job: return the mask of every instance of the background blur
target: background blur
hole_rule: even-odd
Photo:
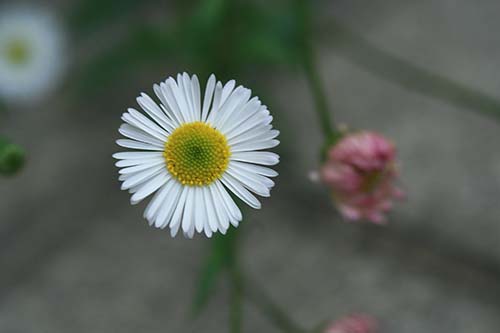
[[[40,104],[8,107],[0,116],[0,131],[27,150],[27,167],[14,178],[0,178],[0,332],[225,332],[227,328],[227,289],[223,279],[207,309],[194,321],[188,321],[196,279],[210,242],[202,236],[189,241],[148,227],[142,216],[144,205],[131,207],[128,194],[120,190],[112,154],[120,149],[115,145],[121,112],[136,105],[135,98],[141,92],[152,93],[152,84],[180,71],[199,73],[203,85],[212,70],[223,80],[233,78],[252,89],[268,105],[282,134],[278,152],[282,155],[276,189],[260,211],[247,211],[242,231],[244,268],[299,322],[311,327],[321,320],[361,311],[380,317],[385,333],[492,333],[500,328],[500,205],[500,132],[498,123],[467,106],[436,98],[392,77],[390,64],[371,69],[373,59],[357,42],[329,31],[339,24],[364,38],[364,42],[432,73],[438,74],[493,96],[500,96],[500,41],[498,36],[500,7],[498,0],[354,0],[314,1],[314,40],[321,73],[336,120],[352,127],[374,129],[393,139],[398,146],[403,186],[408,193],[408,201],[398,205],[387,228],[366,224],[346,224],[337,216],[327,192],[307,179],[308,172],[317,167],[322,140],[309,88],[299,67],[294,64],[293,18],[287,15],[287,1],[240,1],[258,11],[245,10],[242,18],[230,11],[218,13],[224,1],[39,1],[38,5],[55,10],[67,32],[70,65],[58,90]],[[247,332],[279,332],[249,304],[243,323]],[[253,21],[252,14],[266,19]]]

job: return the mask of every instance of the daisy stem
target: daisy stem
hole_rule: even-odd
[[[248,288],[243,290],[246,297],[249,301],[265,315],[278,327],[284,332],[289,333],[305,333],[306,331],[297,325],[286,313],[283,309],[272,300],[262,288],[255,283],[245,282]]]
[[[230,333],[238,333],[242,331],[242,316],[243,308],[242,310],[243,300],[243,285],[241,275],[236,263],[232,263],[231,267],[229,272],[231,281],[230,302]]]

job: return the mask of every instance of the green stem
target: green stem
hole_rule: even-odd
[[[321,78],[319,74],[314,45],[313,46],[311,11],[309,0],[295,0],[295,11],[298,24],[301,55],[302,61],[301,63],[311,90],[315,104],[315,110],[317,114],[320,125],[327,142],[337,135],[333,125],[334,123],[332,115],[330,113],[330,109]]]
[[[304,61],[303,67],[315,102],[315,110],[317,114],[323,133],[328,140],[335,135],[335,131],[332,125],[333,123],[333,118],[330,113],[327,99],[323,87],[320,76],[318,72],[317,67],[314,56],[311,51]]]
[[[306,331],[300,327],[287,315],[285,311],[280,308],[267,294],[264,290],[259,287],[256,283],[250,283],[246,280],[246,284],[250,288],[244,289],[244,293],[247,299],[266,316],[278,327],[284,332],[289,333],[305,333]]]
[[[500,120],[500,100],[475,89],[440,75],[424,69],[408,61],[393,55],[377,47],[361,36],[334,21],[330,21],[327,28],[321,30],[325,32],[323,39],[335,42],[331,44],[339,54],[349,61],[382,78],[397,84],[406,89],[434,98],[438,99],[467,110],[475,110],[480,113]]]
[[[0,115],[6,112],[7,110],[7,108],[4,101],[0,99]]]
[[[227,271],[230,281],[230,302],[229,317],[230,333],[240,333],[242,330],[243,308],[243,292],[244,288],[243,283],[243,275],[240,269],[239,262],[239,235],[240,229],[230,229],[228,233],[224,237],[226,251],[225,252],[227,260]]]
[[[243,297],[242,299],[243,291],[243,285],[242,281],[241,274],[234,263],[229,272],[231,281],[230,309],[230,333],[241,333],[242,329]]]

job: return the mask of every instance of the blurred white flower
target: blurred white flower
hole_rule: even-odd
[[[56,18],[50,13],[40,8],[23,6],[24,7],[0,7],[0,97],[12,102],[22,103],[35,101],[48,93],[53,89],[61,75],[66,60],[63,51],[63,33]]]
[[[145,93],[136,99],[145,113],[130,109],[122,117],[124,123],[118,131],[127,138],[116,141],[119,146],[139,151],[113,154],[118,166],[123,189],[132,193],[131,202],[135,204],[156,192],[145,211],[144,215],[151,225],[160,228],[170,227],[171,235],[175,236],[181,227],[185,236],[192,238],[195,231],[205,233],[208,238],[218,231],[225,234],[231,224],[236,227],[242,219],[242,213],[227,190],[253,208],[260,209],[261,203],[251,192],[265,197],[269,196],[274,183],[270,178],[279,174],[266,166],[278,164],[280,158],[277,154],[263,150],[277,146],[280,142],[275,139],[280,133],[271,126],[272,117],[267,109],[256,96],[251,99],[251,91],[241,86],[235,88],[235,81],[231,80],[224,85],[212,75],[208,80],[203,101],[201,100],[200,85],[196,75],[190,77],[186,73],[177,75],[177,81],[171,77],[159,85],[154,85],[154,91],[161,102],[159,105]]]

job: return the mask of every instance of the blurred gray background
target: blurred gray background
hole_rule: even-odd
[[[318,46],[322,76],[336,119],[353,127],[375,129],[393,139],[398,145],[403,186],[409,195],[407,201],[398,205],[386,228],[363,224],[346,224],[339,219],[325,190],[307,181],[308,172],[317,167],[321,139],[309,90],[301,73],[259,73],[256,79],[265,82],[283,143],[279,182],[270,199],[264,200],[262,211],[247,211],[242,241],[245,271],[262,285],[297,321],[307,326],[353,312],[368,312],[381,319],[384,333],[489,333],[499,331],[500,323],[500,149],[500,124],[468,110],[412,92],[374,75],[331,47],[327,37]],[[114,145],[122,111],[133,105],[140,91],[151,93],[153,83],[182,69],[166,65],[147,71],[118,91],[111,90],[81,105],[70,104],[58,92],[46,102],[26,109],[12,109],[0,125],[0,130],[28,149],[28,165],[18,177],[0,180],[0,333],[37,332],[227,332],[227,293],[225,281],[221,280],[215,297],[197,321],[187,320],[197,275],[210,243],[201,236],[193,240],[171,239],[168,233],[149,228],[142,218],[143,205],[130,207],[127,193],[121,192],[111,154],[119,149]],[[318,2],[318,22],[326,27],[333,17],[385,51],[500,98],[500,41],[498,36],[500,4],[497,0],[342,0]],[[244,323],[246,332],[279,332],[248,303]],[[70,4],[60,0],[55,7],[63,13]]]

